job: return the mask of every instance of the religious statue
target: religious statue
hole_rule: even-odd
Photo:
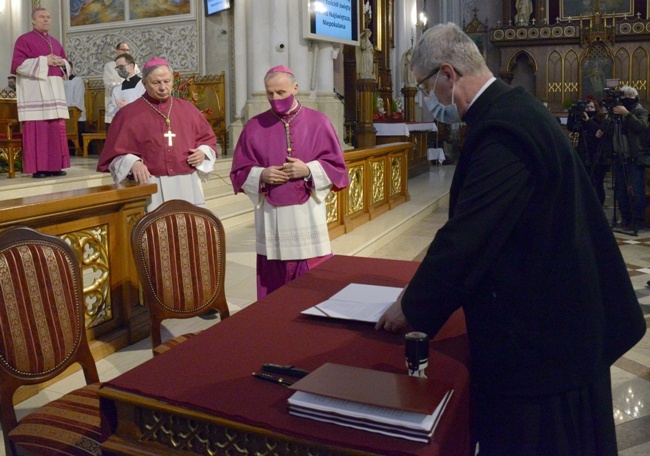
[[[413,46],[402,55],[400,64],[401,66],[401,74],[402,80],[404,87],[414,87],[417,85],[417,81],[414,76],[410,69],[411,59],[413,51]]]
[[[374,46],[370,40],[372,33],[369,29],[364,29],[360,37],[360,45],[357,50],[356,61],[357,59],[357,70],[360,79],[375,79],[374,70]]]
[[[529,25],[530,17],[532,13],[532,0],[516,0],[516,8],[515,25]]]

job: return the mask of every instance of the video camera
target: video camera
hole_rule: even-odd
[[[583,114],[585,111],[585,107],[589,104],[589,100],[580,99],[576,101],[569,107],[568,112],[569,116],[575,116],[576,121],[583,119]]]
[[[609,113],[611,114],[614,107],[622,105],[621,99],[625,97],[624,92],[616,88],[612,88],[606,87],[604,89],[605,95],[602,99],[602,106],[606,108]]]

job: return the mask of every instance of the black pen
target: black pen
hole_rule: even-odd
[[[309,374],[310,372],[306,370],[294,367],[293,365],[281,365],[269,363],[265,363],[262,367],[264,371],[269,372],[301,378],[302,378]]]
[[[289,386],[293,384],[293,382],[285,380],[285,379],[277,377],[264,373],[253,372],[252,375],[257,378],[267,381],[279,384],[285,386]]]

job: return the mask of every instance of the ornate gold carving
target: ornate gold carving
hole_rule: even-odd
[[[372,203],[374,204],[384,200],[385,196],[385,164],[383,160],[379,161],[372,162]]]
[[[79,261],[83,282],[85,321],[86,328],[92,328],[112,319],[112,309],[110,295],[110,282],[108,236],[108,225],[102,225],[92,228],[64,234],[59,236],[72,247]]]
[[[278,454],[296,456],[332,456],[341,454],[313,445],[308,445],[286,439],[279,436],[260,435],[231,426],[214,424],[187,418],[182,416],[145,409],[136,408],[136,422],[141,434],[139,442],[155,442],[174,449],[190,452],[196,454],[212,456],[217,455],[250,455],[269,456]]]
[[[393,196],[402,192],[402,159],[399,157],[393,157],[391,160],[391,185],[390,196]]]
[[[348,195],[348,215],[351,215],[361,211],[364,209],[364,189],[363,185],[364,181],[364,165],[355,166],[349,167],[348,172],[350,183]]]
[[[338,202],[339,204],[338,192],[330,192],[327,197],[325,201],[326,205],[326,219],[328,224],[334,222],[338,221],[339,217]]]
[[[22,147],[18,146],[16,147],[0,147],[0,160],[1,158],[3,162],[9,163],[9,151],[13,149],[13,156],[14,164],[18,159],[18,158],[22,152]]]

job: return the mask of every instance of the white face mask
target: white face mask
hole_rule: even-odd
[[[446,106],[442,105],[440,101],[437,98],[434,92],[439,75],[439,73],[437,74],[433,89],[424,98],[425,105],[437,121],[448,124],[459,123],[462,121],[456,105],[454,102],[454,92],[452,88],[452,97],[451,104]]]

